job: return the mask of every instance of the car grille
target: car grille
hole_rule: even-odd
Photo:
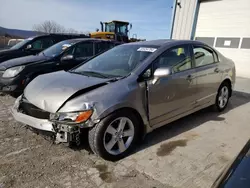
[[[25,99],[22,99],[20,102],[19,109],[21,112],[30,116],[41,119],[49,119],[50,113],[43,110],[37,107],[30,103]]]

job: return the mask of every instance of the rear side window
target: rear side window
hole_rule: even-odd
[[[45,49],[53,45],[54,43],[52,39],[50,38],[44,38],[42,41],[42,48]]]
[[[104,51],[108,48],[108,46],[106,42],[96,42],[95,45],[95,54],[98,54]]]
[[[114,43],[110,42],[102,41],[103,42],[99,42],[95,43],[95,54],[98,54],[109,49],[113,48],[115,46]]]
[[[199,67],[211,64],[216,62],[215,58],[213,57],[215,57],[215,53],[211,50],[207,48],[204,47],[194,46],[193,51],[195,62],[195,67]]]

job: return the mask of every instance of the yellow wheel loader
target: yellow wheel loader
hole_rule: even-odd
[[[132,40],[129,39],[129,32],[132,28],[132,24],[128,22],[123,21],[113,20],[114,21],[106,22],[100,22],[101,26],[101,30],[100,32],[98,28],[95,32],[90,33],[90,37],[93,38],[108,39],[115,40],[117,41],[126,43],[129,42],[142,41],[135,38],[132,38]],[[129,30],[128,28],[129,26]]]

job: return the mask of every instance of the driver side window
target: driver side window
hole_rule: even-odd
[[[45,49],[53,45],[53,40],[50,38],[40,38],[42,39],[35,40],[32,44],[32,49],[41,50],[41,49]]]
[[[175,73],[187,70],[192,68],[192,63],[190,54],[189,47],[188,45],[181,45],[183,46],[178,46],[168,50],[159,56],[154,63],[154,70],[158,68],[168,67],[172,67],[172,72]]]
[[[41,40],[37,40],[33,42],[32,45],[32,49],[42,49],[42,41]]]

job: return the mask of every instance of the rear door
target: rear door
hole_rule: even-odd
[[[204,105],[214,100],[221,82],[222,74],[221,70],[219,68],[219,62],[217,54],[210,47],[202,45],[193,45],[193,49],[192,51],[193,53],[194,65],[196,72],[196,77],[195,75],[197,86],[197,105]]]
[[[160,78],[155,84],[152,80],[148,81],[148,90],[149,112],[150,124],[155,125],[165,121],[188,111],[193,108],[196,100],[196,85],[194,77],[195,77],[195,69],[193,69],[193,65],[190,50],[191,50],[190,45],[181,45],[168,50],[158,57],[154,63],[153,61],[153,71],[157,68],[168,67],[172,67],[172,74],[165,78]]]

